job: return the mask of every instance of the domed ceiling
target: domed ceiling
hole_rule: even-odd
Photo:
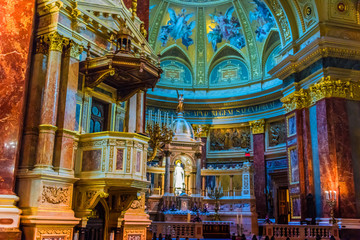
[[[150,0],[150,19],[149,42],[156,52],[161,54],[161,66],[164,71],[156,89],[148,92],[150,99],[165,99],[176,98],[176,89],[182,90],[186,100],[205,99],[221,99],[258,93],[262,91],[270,91],[280,85],[281,81],[272,78],[267,72],[276,64],[281,45],[291,41],[291,32],[285,19],[280,31],[278,26],[279,21],[275,19],[272,11],[263,0],[239,0],[235,1],[219,0]]]

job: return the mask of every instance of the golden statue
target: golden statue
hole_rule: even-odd
[[[177,89],[178,101],[177,112],[180,113],[184,112],[184,107],[183,103],[184,101],[183,94],[179,94],[178,90]]]

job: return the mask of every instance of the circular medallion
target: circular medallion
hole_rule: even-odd
[[[338,3],[337,7],[338,11],[343,12],[346,10],[346,6],[343,2],[339,2],[341,3]]]

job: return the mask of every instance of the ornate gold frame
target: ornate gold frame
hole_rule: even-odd
[[[290,152],[294,149],[298,150],[297,149],[297,146],[292,146],[287,149],[288,161],[288,166],[289,178],[289,182],[291,185],[296,184],[300,183],[298,182],[292,182],[292,169],[291,171],[292,167],[291,163]]]

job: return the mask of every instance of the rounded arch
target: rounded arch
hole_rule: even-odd
[[[209,73],[209,75],[212,70],[217,64],[225,59],[229,59],[231,58],[240,60],[244,62],[249,69],[249,63],[241,50],[235,48],[228,43],[225,43],[224,45],[220,47],[216,53],[216,54],[213,55],[209,62],[208,73]]]
[[[174,44],[170,46],[169,46],[162,50],[160,54],[162,60],[169,59],[174,59],[174,56],[176,56],[176,59],[179,60],[183,61],[189,68],[193,74],[193,67],[191,63],[190,59],[187,52],[183,49],[178,46],[179,45]]]
[[[268,59],[270,55],[273,51],[276,48],[280,46],[282,49],[280,36],[278,31],[272,30],[269,34],[263,47],[261,59],[261,64],[262,70],[265,76],[267,74],[265,70],[265,66]]]
[[[186,153],[178,153],[180,154],[176,154],[171,160],[170,165],[173,165],[174,166],[177,160],[181,160],[184,164],[185,166],[189,164],[192,164],[190,165],[191,167],[196,165],[194,158],[190,155]]]

